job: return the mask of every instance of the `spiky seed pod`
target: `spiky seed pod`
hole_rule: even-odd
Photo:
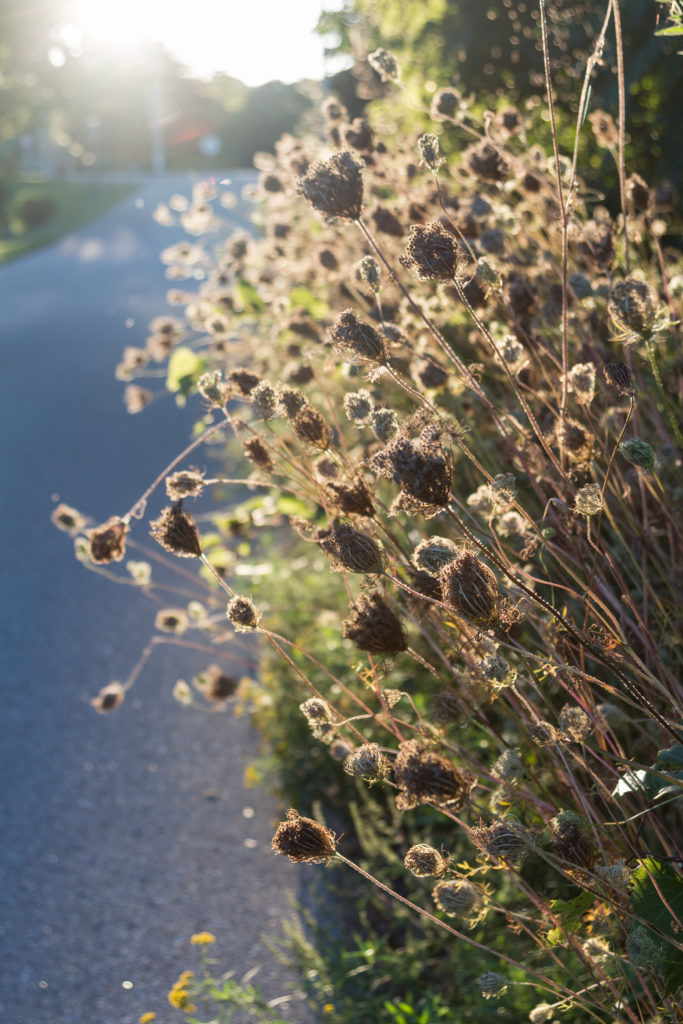
[[[64,503],[61,503],[56,506],[51,516],[52,523],[59,529],[74,535],[84,529],[87,522],[84,516],[74,508]]]
[[[370,518],[374,516],[375,512],[370,492],[364,481],[359,479],[352,485],[344,485],[331,482],[326,486],[325,491],[331,506],[348,515],[357,515]]]
[[[93,529],[89,533],[89,552],[91,561],[98,564],[109,563],[113,561],[121,561],[125,555],[125,539],[130,525],[124,522],[120,517],[113,516],[102,525]]]
[[[630,369],[621,361],[611,361],[604,365],[603,369],[603,373],[607,383],[616,388],[620,395],[627,397],[633,397],[634,391],[632,376]]]
[[[337,353],[355,362],[366,362],[380,364],[386,363],[387,355],[383,338],[370,323],[359,319],[353,309],[349,308],[340,313],[328,333],[328,339]]]
[[[191,515],[182,511],[182,501],[178,501],[171,506],[163,509],[159,517],[150,523],[151,529],[151,536],[166,550],[179,557],[198,557],[202,554],[199,533]]]
[[[466,621],[480,628],[485,628],[493,624],[498,618],[498,587],[495,575],[485,564],[468,551],[461,551],[457,557],[441,569],[439,576],[445,603]]]
[[[512,749],[508,749],[503,752],[494,765],[492,770],[494,775],[498,776],[505,784],[514,786],[525,778],[526,774],[526,769],[517,751]]]
[[[418,569],[434,575],[438,574],[440,570],[458,555],[458,547],[454,542],[447,538],[436,536],[432,536],[421,541],[414,550],[411,559],[414,566]]]
[[[196,685],[203,693],[206,699],[218,705],[222,704],[235,696],[238,686],[238,682],[223,671],[219,665],[213,663],[196,677]]]
[[[336,848],[336,838],[333,832],[311,819],[300,816],[296,810],[289,808],[285,822],[279,823],[271,844],[273,851],[277,854],[284,854],[292,861],[300,863],[326,863],[334,855]]]
[[[495,972],[489,971],[481,975],[477,980],[483,997],[487,999],[492,998],[496,998],[503,994],[507,988],[509,982],[507,978]]]
[[[463,154],[463,160],[475,176],[486,182],[499,182],[508,174],[508,164],[502,152],[490,142],[484,142],[469,147]]]
[[[432,133],[424,133],[418,140],[417,146],[420,157],[420,163],[425,165],[434,172],[438,171],[445,161],[440,155],[438,137]]]
[[[346,413],[351,422],[361,425],[367,421],[373,410],[374,404],[371,394],[365,389],[361,389],[357,392],[350,392],[345,395],[343,402]]]
[[[333,571],[341,571],[345,570],[357,573],[376,575],[384,572],[384,554],[379,545],[368,535],[345,524],[335,522],[331,535],[323,542],[322,546],[333,558],[331,567]]]
[[[368,62],[378,75],[383,82],[387,82],[398,81],[400,77],[400,66],[396,57],[390,51],[383,48],[379,48],[368,55]]]
[[[561,738],[573,742],[579,743],[588,738],[592,731],[592,723],[589,717],[583,709],[575,705],[566,704],[560,711],[558,717],[558,722],[561,734]]]
[[[575,497],[575,508],[578,513],[587,517],[597,514],[603,506],[603,501],[601,487],[597,484],[592,483],[584,486],[577,491]]]
[[[366,284],[371,289],[374,294],[378,294],[381,287],[381,269],[379,263],[376,258],[370,255],[366,255],[360,261],[357,267],[357,274],[360,280]]]
[[[438,222],[431,222],[425,225],[412,225],[404,254],[400,258],[400,263],[415,274],[419,280],[433,280],[452,281],[460,264],[461,252],[455,237]]]
[[[592,871],[595,865],[597,857],[597,851],[593,839],[589,833],[586,823],[580,816],[570,811],[561,811],[550,823],[551,828],[550,851],[561,860],[568,863],[572,867]]]
[[[395,654],[407,649],[408,644],[401,622],[377,591],[366,594],[361,594],[358,600],[351,607],[351,616],[343,622],[342,631],[344,638],[352,640],[360,650],[375,654]]]
[[[272,472],[274,465],[271,458],[269,450],[262,438],[258,437],[252,437],[242,441],[242,446],[245,456],[252,464],[266,472]]]
[[[326,480],[333,480],[340,475],[340,468],[336,462],[329,456],[323,455],[318,458],[314,464],[315,471],[319,478]]]
[[[647,472],[651,472],[655,466],[655,453],[652,447],[648,443],[637,438],[633,438],[619,443],[619,450],[622,456],[631,464]]]
[[[372,457],[370,464],[379,475],[393,479],[401,486],[401,492],[392,506],[392,512],[404,511],[414,515],[422,515],[429,519],[437,514],[450,502],[450,488],[453,468],[451,455],[444,446],[442,430],[435,424],[431,424],[423,429],[418,438],[407,437],[407,429],[401,431],[379,452]]]
[[[314,407],[308,403],[301,408],[292,421],[292,429],[299,440],[323,451],[330,447],[332,439],[332,431],[321,413]]]
[[[239,596],[234,596],[227,605],[226,612],[226,616],[233,625],[237,632],[247,632],[253,630],[258,629],[261,619],[261,615],[257,610],[250,598]]]
[[[468,918],[475,916],[481,904],[481,896],[477,888],[471,883],[463,878],[439,882],[434,888],[432,895],[437,908],[448,916],[454,916]]]
[[[105,714],[115,710],[121,705],[125,697],[125,691],[122,685],[117,681],[112,681],[100,690],[99,694],[90,701],[92,707],[99,713]]]
[[[650,333],[654,325],[656,314],[656,299],[653,291],[647,283],[634,278],[628,278],[616,283],[610,293],[608,304],[608,311],[614,325],[619,332],[625,334],[633,332],[638,335],[644,336]]]
[[[595,395],[596,383],[596,375],[595,366],[591,363],[575,364],[568,372],[568,382],[570,389],[575,395],[578,403],[584,405],[588,405],[593,399]]]
[[[441,806],[448,806],[456,810],[464,805],[472,788],[472,780],[459,771],[448,759],[432,751],[427,750],[416,740],[409,740],[400,744],[398,754],[394,763],[394,777],[400,791],[397,797],[397,806],[402,810],[413,808],[419,804],[428,802]]]
[[[373,409],[370,415],[370,425],[377,439],[383,443],[388,443],[397,435],[399,428],[399,422],[395,410],[384,408]]]
[[[473,841],[486,856],[505,860],[515,860],[523,853],[526,846],[525,832],[519,823],[508,819],[495,822],[489,826],[480,826],[473,828],[471,833]]]
[[[170,500],[177,501],[190,496],[197,497],[202,493],[204,486],[204,475],[198,471],[192,470],[180,471],[170,475],[165,480],[165,485],[167,494]]]
[[[444,857],[441,853],[434,848],[426,844],[417,844],[409,849],[404,859],[405,867],[414,875],[418,877],[434,876],[440,878],[446,871],[448,863],[448,857]]]
[[[373,782],[386,779],[390,770],[390,763],[376,743],[365,743],[348,756],[344,764],[344,771],[352,776],[361,778],[369,782]]]
[[[326,701],[319,698],[312,698],[298,705],[300,709],[308,721],[323,722],[332,722],[332,714],[329,706]]]
[[[286,385],[280,385],[278,395],[279,403],[288,419],[293,419],[307,403],[306,397],[299,388]]]
[[[297,183],[296,191],[306,199],[316,211],[320,212],[327,218],[338,218],[354,221],[360,217],[362,211],[363,195],[363,185],[362,168],[354,159],[349,151],[343,150],[327,160],[315,163]]]
[[[178,635],[185,633],[189,626],[189,621],[184,609],[168,608],[159,610],[155,618],[155,628],[161,631]]]

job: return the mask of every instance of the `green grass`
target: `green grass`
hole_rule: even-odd
[[[0,264],[8,262],[39,248],[51,244],[102,215],[131,192],[135,186],[128,184],[108,184],[93,182],[84,183],[57,181],[23,180],[10,185],[9,236],[0,237]],[[39,227],[27,231],[19,216],[22,203],[28,198],[50,200],[54,205],[54,211],[47,221]]]

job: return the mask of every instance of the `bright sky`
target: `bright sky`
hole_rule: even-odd
[[[339,10],[343,0],[197,0],[73,0],[71,22],[84,32],[123,49],[145,38],[159,41],[198,77],[208,78],[217,70],[236,77],[251,86],[275,79],[290,83],[306,77],[319,78],[325,73],[322,39],[314,34],[314,29],[322,9]]]

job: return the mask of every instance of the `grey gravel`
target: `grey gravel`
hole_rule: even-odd
[[[85,571],[73,558],[70,540],[48,522],[56,496],[100,521],[126,510],[154,476],[185,444],[196,409],[177,410],[170,399],[159,400],[138,416],[127,416],[113,371],[124,344],[143,344],[149,319],[165,310],[166,283],[157,253],[182,235],[155,225],[149,215],[156,203],[190,187],[186,178],[149,181],[94,226],[0,270],[4,327],[0,371],[2,518],[3,551],[0,576],[2,685],[0,908],[0,1018],[7,1024],[131,1024],[145,1011],[157,1011],[160,1021],[175,1019],[165,995],[181,970],[196,967],[197,949],[188,945],[191,933],[205,929],[216,934],[215,956],[238,976],[258,965],[255,981],[270,999],[291,992],[295,982],[264,945],[261,935],[277,936],[308,871],[270,853],[270,840],[279,809],[273,795],[243,788],[244,765],[259,746],[246,718],[182,709],[171,697],[172,684],[203,667],[196,654],[167,646],[159,649],[122,707],[112,716],[98,716],[87,703],[107,681],[125,678],[153,629],[154,608],[132,592]],[[311,1020],[303,1004],[296,1000],[280,1010],[294,1021]]]

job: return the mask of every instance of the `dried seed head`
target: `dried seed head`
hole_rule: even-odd
[[[59,503],[51,514],[51,522],[59,529],[74,535],[85,528],[87,520],[80,512],[64,503]]]
[[[394,654],[407,649],[407,640],[401,622],[378,592],[372,592],[368,594],[361,594],[358,600],[351,607],[351,616],[343,622],[343,638],[351,639],[359,649],[374,654]]]
[[[227,398],[227,391],[223,376],[221,371],[216,370],[207,372],[200,377],[197,383],[197,389],[200,395],[213,405],[220,407],[224,405]]]
[[[91,705],[97,711],[104,714],[117,709],[122,703],[125,697],[125,691],[122,685],[117,681],[112,681],[100,690],[99,694],[90,701]]]
[[[202,493],[204,485],[204,475],[198,471],[194,470],[186,470],[177,472],[166,477],[165,484],[168,497],[173,501],[177,501],[190,496],[197,497]]]
[[[324,490],[332,507],[347,515],[357,515],[370,518],[374,516],[375,511],[370,492],[364,481],[357,479],[353,485],[346,485],[330,482]]]
[[[436,876],[440,878],[446,871],[449,857],[445,857],[434,848],[426,844],[417,844],[409,849],[404,860],[405,867],[414,875],[418,877]]]
[[[481,897],[477,888],[471,883],[463,878],[440,882],[435,886],[432,895],[438,909],[447,915],[468,918],[475,916],[481,905]]]
[[[410,576],[410,586],[421,595],[429,599],[437,601],[441,601],[442,597],[440,585],[438,578],[428,572],[421,570],[409,570]],[[414,602],[419,600],[413,597]]]
[[[632,212],[637,213],[641,213],[647,211],[651,202],[651,192],[646,182],[638,174],[634,173],[627,178],[625,189],[627,202]]]
[[[325,450],[330,446],[332,439],[332,431],[321,413],[308,403],[301,408],[292,421],[292,429],[299,440],[321,450]]]
[[[285,414],[289,419],[293,419],[298,413],[307,403],[306,397],[300,389],[286,385],[280,385],[278,395],[280,404]]]
[[[455,690],[447,689],[437,693],[432,697],[431,706],[431,717],[434,723],[439,726],[446,726],[460,720],[466,707],[461,697]]]
[[[494,775],[501,779],[506,785],[515,785],[526,777],[526,770],[517,751],[512,749],[508,749],[503,752],[494,765],[492,770]]]
[[[454,89],[450,88],[442,88],[433,97],[430,110],[430,115],[434,121],[454,121],[457,113],[462,101],[460,94]]]
[[[524,852],[527,842],[525,832],[520,823],[509,818],[494,823],[489,826],[480,826],[473,828],[471,833],[473,841],[485,856],[506,860],[515,860]]]
[[[384,553],[377,543],[368,535],[345,524],[335,522],[331,535],[322,542],[323,547],[333,558],[331,567],[333,571],[348,571],[365,574],[381,574],[384,570]]]
[[[484,676],[492,685],[494,690],[498,691],[504,688],[514,685],[517,678],[518,671],[516,666],[508,661],[501,655],[497,653],[492,653],[485,656],[479,664],[479,668]]]
[[[463,550],[460,554],[441,570],[439,576],[445,603],[466,621],[480,628],[485,628],[493,624],[498,618],[498,587],[495,575],[488,567],[471,553]]]
[[[389,762],[376,743],[365,743],[348,756],[344,764],[344,771],[349,775],[361,778],[369,782],[381,781],[387,778],[390,770]]]
[[[487,999],[492,998],[497,998],[505,992],[509,983],[507,978],[495,972],[489,971],[481,975],[477,980],[483,997]]]
[[[451,281],[455,276],[459,265],[461,253],[455,237],[451,234],[438,222],[434,221],[424,225],[412,225],[404,254],[400,258],[400,264],[415,273],[419,280],[434,280]]]
[[[647,283],[634,278],[628,278],[623,281],[617,282],[611,290],[608,305],[608,311],[612,321],[618,332],[625,334],[632,332],[638,335],[649,335],[654,326],[656,314],[656,298],[654,292]]]
[[[94,563],[100,564],[123,560],[125,553],[125,538],[130,526],[119,517],[110,517],[105,523],[89,532],[90,559]]]
[[[298,706],[304,715],[315,738],[330,744],[335,737],[336,731],[333,723],[333,716],[330,708],[324,700],[317,698],[312,698]]]
[[[619,361],[611,361],[604,365],[603,369],[603,373],[608,384],[616,388],[620,395],[627,397],[633,397],[634,391],[632,376],[630,369],[623,363]]]
[[[530,1024],[545,1024],[550,1021],[555,1016],[556,1004],[552,1004],[540,1003],[529,1012],[529,1018]]]
[[[432,536],[421,541],[414,550],[411,559],[414,566],[418,569],[434,575],[438,574],[440,570],[455,558],[459,552],[456,544],[447,538],[436,536]]]
[[[335,761],[342,762],[353,752],[353,748],[346,740],[340,739],[334,739],[329,747],[329,751],[330,755]]]
[[[575,705],[566,704],[560,711],[558,717],[558,722],[560,729],[562,739],[578,743],[583,742],[592,732],[592,723],[589,717],[583,709]]]
[[[187,631],[189,623],[186,613],[183,609],[171,608],[159,610],[155,618],[155,628],[161,631],[180,635]]]
[[[440,155],[438,137],[432,133],[425,133],[418,140],[418,150],[420,157],[420,163],[425,165],[435,173],[445,162]]]
[[[463,154],[463,158],[472,172],[479,178],[486,182],[498,182],[506,176],[508,171],[508,165],[502,152],[490,142],[485,142],[469,147]]]
[[[279,824],[272,841],[272,849],[277,854],[283,854],[293,861],[301,863],[325,863],[332,857],[336,849],[336,838],[333,832],[309,818],[300,816],[296,810],[289,808],[285,821]]]
[[[578,403],[584,405],[588,405],[594,398],[596,386],[596,370],[593,363],[575,364],[569,371],[567,376],[570,390],[575,394]]]
[[[373,293],[378,294],[381,287],[381,270],[378,261],[372,255],[366,255],[359,262],[357,268],[357,274],[360,280],[367,285],[371,289]]]
[[[584,486],[577,491],[575,497],[575,510],[581,515],[589,516],[597,514],[603,506],[602,492],[599,485],[591,483]]]
[[[235,596],[229,602],[226,609],[226,613],[227,617],[234,627],[237,632],[248,632],[259,628],[261,617],[250,598],[239,596]]]
[[[135,584],[141,587],[146,587],[151,583],[152,575],[151,565],[147,562],[130,560],[126,562],[126,568],[130,574]]]
[[[357,392],[352,392],[345,395],[343,400],[344,408],[349,419],[354,423],[361,425],[367,421],[373,411],[374,403],[370,392],[365,389],[362,389]]]
[[[655,466],[655,453],[653,448],[648,443],[637,438],[633,438],[619,443],[619,450],[622,456],[631,464],[647,472],[651,472]]]
[[[350,152],[343,150],[327,160],[315,163],[297,183],[296,193],[301,195],[319,212],[327,218],[339,218],[354,221],[360,217],[362,211],[363,193],[362,168],[353,158]]]
[[[388,443],[397,435],[399,428],[399,423],[397,415],[394,410],[386,408],[379,408],[373,410],[370,415],[370,425],[377,439],[384,443]]]
[[[379,452],[372,457],[370,464],[379,475],[390,478],[400,484],[401,492],[391,508],[393,512],[404,511],[430,518],[439,513],[450,501],[450,489],[452,474],[452,458],[443,443],[443,429],[436,424],[428,424],[416,438],[409,437],[410,421],[407,421],[405,428]]]
[[[417,740],[409,740],[400,744],[399,751],[394,764],[394,774],[396,783],[400,791],[397,797],[397,807],[402,810],[413,808],[419,804],[427,802],[442,806],[448,806],[455,810],[463,806],[472,788],[472,781],[462,773],[446,758],[434,752],[425,750]]]
[[[261,381],[261,378],[256,374],[243,368],[236,368],[227,375],[227,383],[230,391],[245,397],[249,396]]]
[[[267,446],[261,437],[252,437],[242,441],[242,448],[247,459],[254,465],[266,472],[272,472],[274,466]]]
[[[367,322],[359,319],[353,309],[349,308],[340,313],[328,333],[328,338],[336,352],[354,362],[365,362],[382,364],[386,363],[387,356],[384,340],[375,328]]]
[[[368,55],[368,62],[378,75],[383,82],[399,81],[400,77],[400,67],[398,61],[393,53],[383,48],[379,48]]]
[[[321,109],[325,120],[333,123],[346,120],[348,116],[348,112],[342,103],[335,96],[329,96],[323,103]]]
[[[198,674],[194,681],[198,689],[202,691],[207,700],[217,704],[222,704],[235,696],[238,686],[238,682],[223,671],[219,665],[213,663],[202,672]]]
[[[374,145],[374,137],[372,129],[369,123],[363,118],[354,118],[351,124],[342,128],[342,136],[344,144],[355,150],[368,153],[372,152]]]
[[[149,403],[152,397],[152,393],[149,390],[133,384],[128,384],[124,390],[123,399],[127,412],[132,415],[140,413]]]
[[[595,865],[597,854],[596,848],[585,821],[578,815],[570,811],[562,811],[550,822],[551,830],[550,850],[555,856],[571,865],[591,871]]]
[[[531,726],[529,731],[532,741],[539,746],[551,746],[558,742],[558,734],[552,724],[546,721],[538,721]]]
[[[616,125],[612,116],[604,111],[597,110],[589,115],[588,119],[594,132],[597,144],[602,148],[610,149],[616,147],[619,137]]]
[[[502,287],[502,280],[500,275],[491,262],[487,257],[481,257],[476,261],[475,268],[475,274],[479,283],[495,290],[500,290]]]
[[[272,384],[266,380],[262,380],[250,391],[250,397],[252,401],[254,415],[260,418],[269,419],[276,415],[278,408],[278,394]]]
[[[178,501],[173,505],[164,509],[158,518],[150,523],[151,529],[151,536],[166,550],[179,557],[198,557],[202,554],[199,533],[191,515],[182,511],[182,502]]]
[[[608,268],[614,255],[613,233],[611,221],[606,220],[589,220],[583,227],[578,246],[579,252],[585,261],[596,264],[599,268],[604,269]]]

